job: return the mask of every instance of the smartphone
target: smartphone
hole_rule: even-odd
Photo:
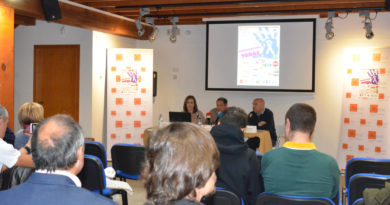
[[[30,134],[32,134],[36,128],[38,124],[39,123],[30,123]]]

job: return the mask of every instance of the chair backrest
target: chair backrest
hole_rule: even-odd
[[[328,198],[322,197],[310,197],[296,196],[278,195],[270,193],[264,192],[258,196],[256,201],[256,205],[308,205],[335,205],[333,201]]]
[[[262,158],[264,154],[265,153],[256,152],[256,155],[260,170],[261,170],[261,164]]]
[[[102,161],[104,169],[105,168],[107,167],[107,159],[106,150],[103,144],[99,142],[93,141],[85,141],[85,149],[84,153],[90,155],[96,156],[97,157]]]
[[[362,198],[361,198],[357,199],[357,200],[353,202],[353,205],[364,205],[364,199]]]
[[[111,149],[112,164],[114,169],[122,172],[129,175],[139,175],[141,171],[141,168],[142,164],[145,160],[145,147],[142,145],[127,144],[123,143],[117,143],[119,144],[114,144]]]
[[[31,168],[20,167],[18,166],[14,166],[14,167],[7,169],[0,174],[1,179],[0,186],[1,184],[0,190],[4,190],[9,189],[13,187],[23,183],[28,180],[28,179],[35,169]]]
[[[82,187],[83,187],[89,190],[94,191],[99,190],[99,191],[101,195],[104,188],[105,190],[106,184],[104,170],[101,160],[97,157],[92,155],[86,155],[88,154],[84,155],[84,166],[81,172],[77,175],[82,183]]]
[[[364,158],[353,158],[349,160],[348,161],[346,166],[345,177],[345,183],[346,187],[348,186],[350,178],[354,175],[360,173],[380,174],[383,175],[390,175],[390,159],[384,159]]]
[[[242,201],[237,195],[230,191],[223,188],[216,187],[216,192],[212,195],[208,197],[201,201],[206,205],[243,205],[243,203]]]
[[[364,189],[369,188],[383,188],[385,187],[385,183],[386,181],[390,181],[390,175],[367,174],[364,173],[360,174],[356,174],[351,177],[350,180],[348,187],[348,200],[349,204],[353,204],[356,200],[363,197],[363,193]]]

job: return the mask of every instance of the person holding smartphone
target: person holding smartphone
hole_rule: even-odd
[[[33,132],[33,128],[44,119],[44,111],[43,107],[39,103],[31,102],[26,102],[19,108],[18,113],[18,120],[20,125],[22,129],[17,132],[15,136],[15,141],[14,146],[17,150],[25,146],[31,137]]]

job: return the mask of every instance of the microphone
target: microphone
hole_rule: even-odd
[[[211,113],[209,112],[207,113],[206,114],[206,120],[208,125],[212,124],[211,123]]]

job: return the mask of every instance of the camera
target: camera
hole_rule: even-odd
[[[38,123],[30,123],[30,134],[34,134],[33,133],[38,125]]]

